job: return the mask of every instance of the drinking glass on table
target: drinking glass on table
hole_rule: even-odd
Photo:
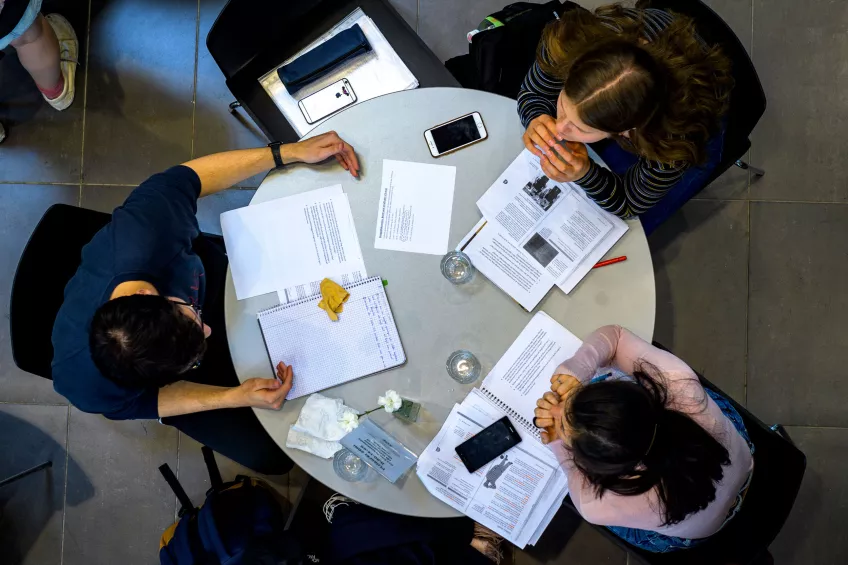
[[[461,384],[468,384],[473,382],[481,375],[481,365],[479,361],[470,351],[464,350],[459,350],[452,353],[449,357],[446,363],[446,368],[449,375],[456,381]]]
[[[452,283],[458,285],[468,283],[474,278],[475,270],[468,255],[460,251],[450,251],[441,259],[441,271],[444,277]]]
[[[333,467],[336,475],[348,482],[358,482],[363,480],[366,476],[368,472],[368,466],[362,459],[347,449],[343,448],[335,453],[333,460]]]

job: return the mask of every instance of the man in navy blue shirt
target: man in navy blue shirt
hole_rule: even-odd
[[[273,144],[266,148],[232,151],[199,158],[153,176],[136,188],[83,250],[81,265],[66,287],[63,304],[58,313],[53,330],[54,359],[52,363],[53,387],[81,410],[115,419],[161,419],[202,443],[256,471],[274,475],[288,471],[292,464],[261,426],[250,408],[279,409],[292,385],[293,369],[281,363],[277,368],[278,379],[251,378],[240,384],[230,360],[223,319],[223,292],[227,261],[222,243],[201,234],[196,218],[197,199],[224,190],[247,178],[280,165],[297,162],[316,163],[333,157],[356,178],[360,166],[352,147],[332,132],[292,144]]]

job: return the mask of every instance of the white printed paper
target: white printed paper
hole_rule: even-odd
[[[378,209],[374,248],[430,254],[444,255],[448,250],[456,167],[390,160],[384,160],[380,199]]]
[[[312,283],[323,278],[355,273],[365,276],[365,267],[348,200],[340,185],[328,187],[227,212],[221,215],[221,225],[227,247],[237,299],[242,299]]]
[[[527,312],[532,311],[551,289],[555,283],[554,278],[514,244],[512,240],[490,225],[484,217],[460,243],[457,248],[468,255],[474,267],[521,305]]]
[[[597,261],[589,259],[604,255],[628,228],[622,220],[603,210],[588,198],[580,187],[572,183],[558,183],[548,178],[542,170],[537,157],[524,150],[478,201],[478,206],[495,230],[518,247],[539,267],[547,271],[558,286],[568,293]]]

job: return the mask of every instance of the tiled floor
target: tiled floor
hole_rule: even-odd
[[[769,109],[754,134],[751,160],[769,171],[766,177],[750,185],[747,173],[733,169],[651,236],[658,292],[656,337],[767,422],[783,422],[808,457],[808,472],[792,516],[772,548],[778,564],[828,564],[845,562],[848,546],[841,522],[848,510],[848,421],[841,327],[848,314],[848,294],[844,291],[848,260],[848,148],[848,78],[842,61],[848,56],[848,7],[830,0],[709,0],[750,49],[769,98]],[[224,0],[95,0],[55,3],[72,20],[83,42],[76,104],[60,114],[45,105],[10,51],[0,63],[0,116],[10,133],[0,150],[0,289],[7,298],[17,261],[28,236],[45,209],[57,201],[110,211],[144,177],[195,155],[265,143],[255,129],[245,127],[226,113],[230,95],[203,41]],[[155,469],[166,461],[178,472],[191,496],[199,499],[207,485],[197,444],[156,422],[113,422],[69,408],[46,381],[17,370],[12,363],[7,324],[0,326],[0,477],[50,458],[55,464],[48,473],[34,475],[0,492],[0,541],[4,563],[51,564],[101,563],[154,564],[159,533],[174,519],[175,502]],[[392,0],[399,11],[442,60],[464,52],[466,32],[507,0]],[[585,525],[562,516],[537,547],[516,556],[515,563],[626,564],[628,556]],[[260,179],[255,177],[238,189],[201,202],[199,216],[204,229],[219,232],[218,213],[247,203]],[[302,472],[271,480],[290,499],[304,483]],[[225,477],[239,472],[238,466],[222,460]],[[8,300],[4,297],[0,309],[8,318]]]

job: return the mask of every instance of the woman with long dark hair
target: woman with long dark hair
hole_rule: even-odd
[[[721,151],[721,119],[727,109],[733,83],[729,61],[718,46],[707,45],[698,37],[692,18],[644,6],[649,3],[642,1],[634,9],[612,4],[591,12],[575,6],[546,28],[540,41],[537,57],[518,94],[518,112],[525,129],[524,142],[528,150],[539,156],[546,175],[559,182],[576,182],[602,207],[623,218],[645,213],[682,180],[691,166],[713,167]],[[608,140],[617,142],[596,147],[612,170],[600,167],[590,159],[585,145]],[[718,150],[707,147],[715,139],[719,142]]]
[[[607,526],[630,543],[651,551],[667,551],[691,546],[719,531],[741,507],[753,469],[752,447],[740,415],[724,397],[703,388],[693,370],[674,355],[656,348],[620,326],[605,326],[588,337],[575,356],[561,364],[552,380],[552,390],[537,402],[536,425],[544,429],[543,440],[551,443],[567,473],[571,499],[584,518],[591,523]]]

